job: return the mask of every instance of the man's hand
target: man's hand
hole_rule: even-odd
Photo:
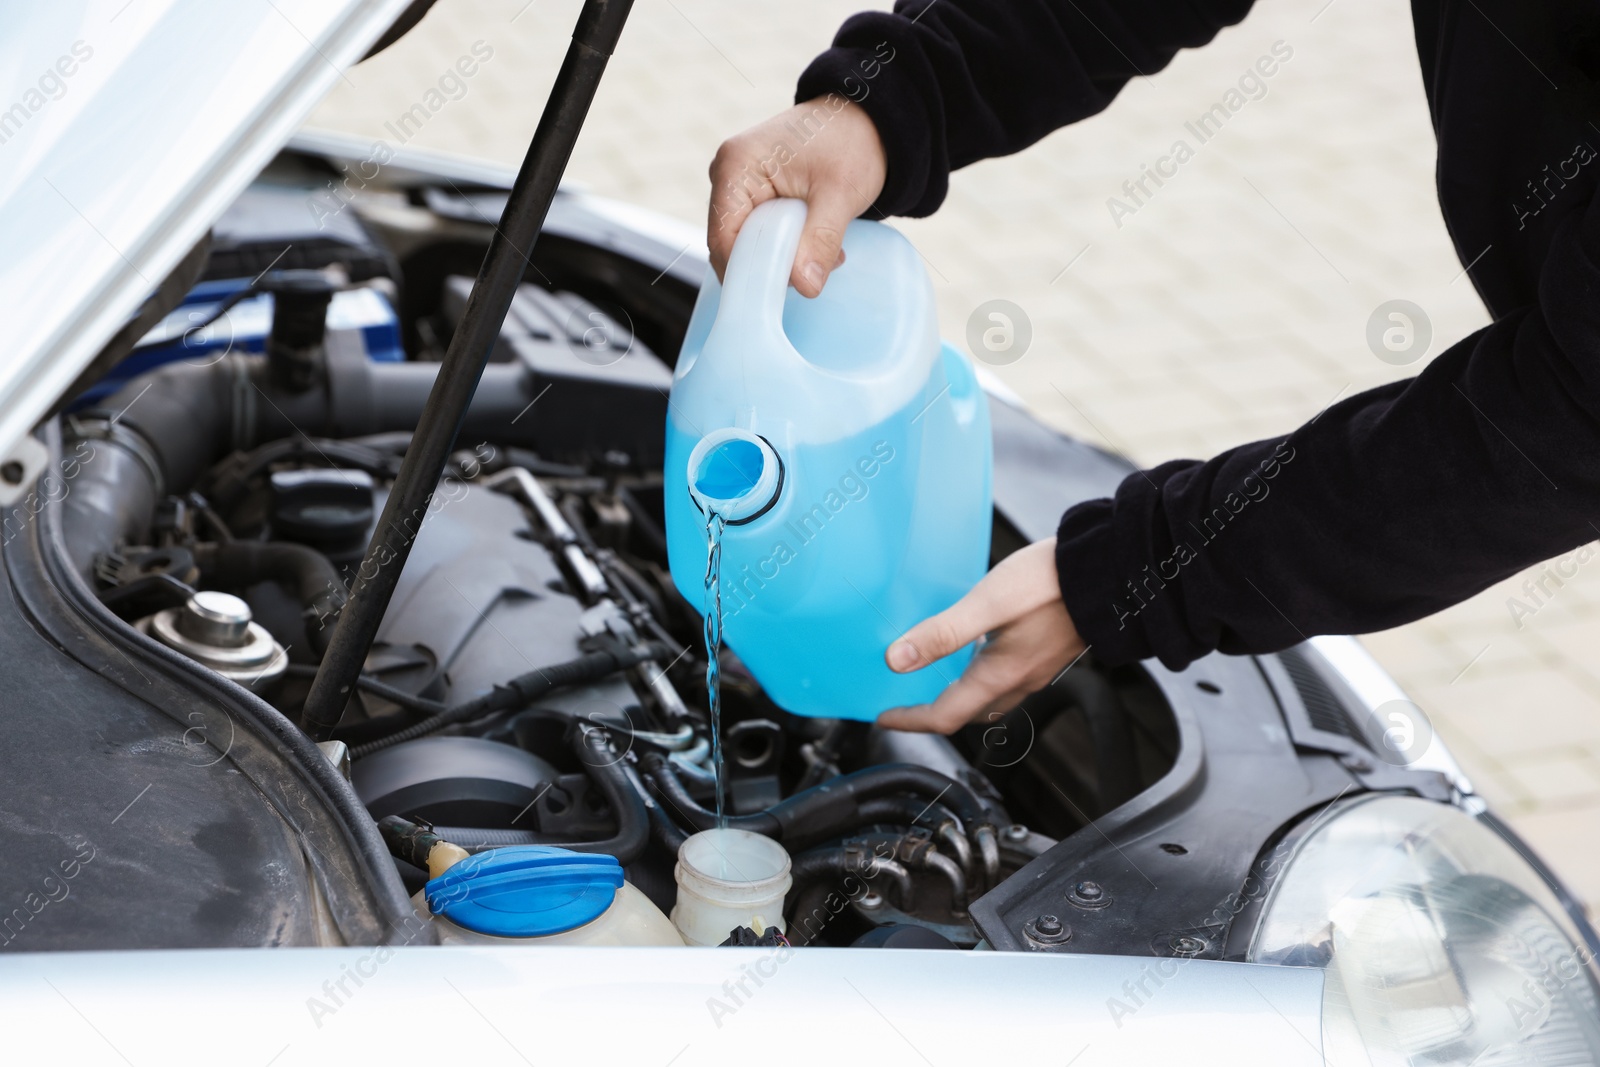
[[[843,262],[841,244],[846,226],[873,203],[882,190],[886,174],[886,156],[876,128],[864,110],[842,97],[828,96],[800,104],[722,143],[709,169],[712,186],[708,226],[710,261],[720,280],[723,275],[736,237],[754,206],[778,197],[800,198],[808,204],[808,214],[789,283],[806,298],[819,296],[828,274]]]
[[[901,673],[925,666],[984,635],[989,635],[960,679],[945,689],[933,704],[887,710],[876,720],[879,726],[907,731],[951,733],[982,715],[1004,713],[1050,682],[1086,649],[1061,599],[1055,562],[1055,539],[1035,542],[1005,559],[952,607],[918,624],[890,646],[885,657],[890,668]]]

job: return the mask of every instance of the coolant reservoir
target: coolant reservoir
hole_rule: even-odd
[[[704,608],[709,513],[723,519],[721,575],[723,637],[780,707],[802,715],[872,719],[886,708],[930,701],[961,673],[971,655],[970,647],[910,675],[895,675],[882,662],[888,645],[913,625],[952,604],[981,578],[987,568],[991,522],[991,445],[987,405],[967,358],[939,340],[932,287],[915,248],[889,226],[857,219],[844,234],[845,260],[817,299],[806,299],[786,285],[807,210],[799,200],[780,199],[757,206],[736,240],[723,285],[708,272],[679,357],[669,409],[665,470],[665,504],[670,564],[675,583],[691,604]]]
[[[442,943],[502,943],[632,946],[683,946],[683,942],[670,920],[640,891],[624,880],[622,869],[614,857],[579,853],[552,846],[513,846],[476,854],[453,865],[442,875],[429,881],[415,899],[417,907],[431,912]]]

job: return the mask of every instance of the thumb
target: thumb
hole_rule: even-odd
[[[820,294],[829,273],[842,262],[842,241],[846,227],[865,205],[857,205],[858,198],[848,188],[830,185],[816,190],[807,200],[808,212],[789,283],[805,297],[814,298]]]
[[[983,609],[975,589],[951,607],[919,623],[890,645],[886,655],[887,665],[894,671],[902,673],[921,668],[958,650],[985,634],[999,622]]]
[[[1054,537],[1030,544],[1006,557],[953,606],[919,623],[891,645],[886,654],[886,663],[891,669],[901,673],[923,667],[1060,596],[1054,554]]]

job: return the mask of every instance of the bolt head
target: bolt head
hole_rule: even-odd
[[[1081,881],[1075,885],[1075,893],[1082,899],[1091,901],[1102,899],[1105,890],[1097,883],[1092,881]]]
[[[875,909],[881,907],[884,903],[884,898],[879,894],[875,892],[868,892],[861,897],[858,903],[860,907],[867,909]]]
[[[1042,915],[1035,922],[1035,929],[1041,934],[1052,937],[1057,936],[1062,932],[1062,924],[1058,917],[1053,915]]]
[[[1186,956],[1195,955],[1204,950],[1206,946],[1204,941],[1195,937],[1182,935],[1172,938],[1169,943],[1174,952]]]
[[[1028,828],[1022,824],[1013,824],[1005,828],[1003,834],[1006,839],[1013,842],[1025,840],[1029,834]]]

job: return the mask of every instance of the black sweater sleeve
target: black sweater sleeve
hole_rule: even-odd
[[[1242,20],[1251,0],[901,0],[892,13],[870,12],[850,17],[836,35],[833,47],[815,59],[798,80],[797,103],[835,92],[861,104],[877,126],[888,157],[887,181],[873,215],[925,216],[936,210],[947,192],[949,171],[979,160],[1020,151],[1058,128],[1102,111],[1130,78],[1162,70],[1180,49],[1205,44],[1222,28]]]
[[[1586,43],[1600,38],[1600,15],[1592,6],[1507,0],[1412,0],[1418,45],[1438,139],[1441,203],[1454,240],[1496,322],[1439,354],[1418,377],[1349,397],[1281,439],[1246,444],[1206,461],[1178,460],[1128,476],[1113,498],[1082,503],[1062,517],[1056,557],[1062,595],[1086,641],[1109,663],[1156,657],[1176,669],[1211,651],[1262,654],[1317,634],[1366,632],[1398,625],[1449,606],[1532,564],[1595,540],[1600,528],[1600,74]],[[1245,0],[916,0],[889,14],[856,15],[801,78],[799,100],[834,90],[859,101],[877,124],[889,157],[888,182],[877,207],[886,214],[927,214],[942,201],[952,167],[1013,151],[1103,108],[1130,77],[1161,69],[1180,48],[1203,43],[1248,11]]]
[[[1058,535],[1058,564],[1065,602],[1095,650],[1118,662],[1154,655],[1176,668],[1214,649],[1238,653],[1278,650],[1313,634],[1371,631],[1401,624],[1456,603],[1527,566],[1595,540],[1600,523],[1600,205],[1592,200],[1567,216],[1555,230],[1534,306],[1509,314],[1440,354],[1419,377],[1353,396],[1282,439],[1244,445],[1205,462],[1177,461],[1128,478],[1113,500],[1089,501],[1064,515]]]

